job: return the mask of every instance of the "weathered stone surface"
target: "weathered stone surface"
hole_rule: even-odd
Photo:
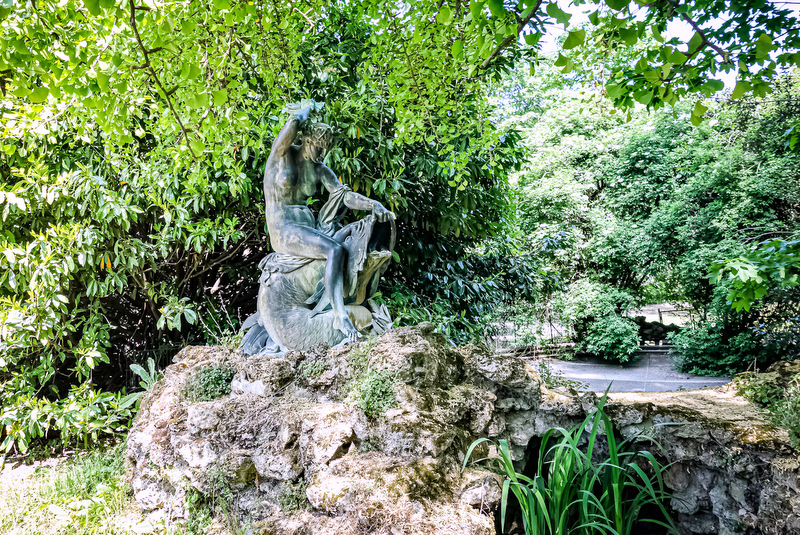
[[[478,467],[460,471],[468,446],[478,437],[507,440],[521,470],[538,447],[538,438],[553,427],[573,428],[598,404],[596,394],[576,396],[545,389],[535,372],[522,361],[473,346],[454,350],[426,324],[416,328],[400,328],[348,347],[287,353],[286,358],[244,357],[216,348],[186,347],[144,401],[128,440],[129,476],[137,503],[145,510],[161,510],[172,521],[186,517],[186,497],[195,490],[210,495],[222,479],[232,491],[231,511],[255,533],[284,534],[493,534],[501,484],[500,477]],[[684,534],[800,534],[800,463],[784,432],[773,428],[755,407],[724,389],[655,394],[611,394],[606,410],[621,436],[631,439],[647,434],[660,443],[661,450],[642,440],[669,467],[664,480],[674,494],[670,505]],[[189,403],[180,395],[189,376],[203,365],[228,365],[237,369],[231,395],[212,401]],[[357,405],[351,385],[368,370],[381,371],[394,388],[393,406],[376,418],[368,418]],[[307,509],[287,507],[286,497],[291,488]]]

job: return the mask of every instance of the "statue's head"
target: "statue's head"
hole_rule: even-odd
[[[332,127],[324,123],[314,123],[304,129],[302,143],[304,156],[308,159],[317,163],[321,163],[324,159],[331,147],[333,140],[333,131]]]

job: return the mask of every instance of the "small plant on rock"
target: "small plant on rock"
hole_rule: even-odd
[[[369,418],[376,418],[388,409],[396,406],[395,389],[397,382],[396,374],[389,370],[371,368],[369,354],[376,343],[375,340],[370,339],[355,346],[348,355],[348,362],[350,370],[350,379],[340,388],[340,396],[361,409]]]
[[[182,397],[190,403],[205,401],[210,401],[222,397],[231,393],[231,382],[236,372],[231,366],[216,364],[204,367],[191,375],[182,389]]]
[[[300,478],[294,482],[288,481],[281,482],[280,491],[278,497],[278,501],[282,512],[287,513],[292,513],[307,509],[310,505],[306,496],[306,491],[308,487],[308,482],[304,478]]]
[[[396,406],[395,390],[396,378],[394,374],[385,370],[373,370],[368,372],[361,378],[355,382],[353,390],[351,394],[356,406],[363,410],[366,416],[373,418],[380,416],[388,409]]]
[[[319,360],[304,360],[298,367],[299,373],[305,378],[311,380],[317,379],[330,367],[327,362]]]
[[[757,374],[750,372],[738,374],[733,381],[737,393],[752,402],[759,405],[767,410],[773,423],[786,429],[789,433],[792,444],[795,448],[800,448],[800,374],[786,375],[778,373],[782,366],[790,367],[788,363],[777,363],[770,368],[768,372]]]

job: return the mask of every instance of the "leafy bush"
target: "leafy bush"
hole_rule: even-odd
[[[611,361],[626,362],[639,347],[638,336],[638,328],[632,319],[621,317],[621,313],[631,309],[635,301],[628,293],[610,286],[587,279],[581,279],[571,285],[556,301],[556,307],[559,313],[561,323],[572,328],[575,334],[576,350],[592,353]]]
[[[636,444],[628,440],[617,443],[611,422],[603,409],[606,399],[603,395],[595,412],[587,416],[583,423],[569,431],[560,428],[548,430],[542,438],[535,475],[529,477],[516,471],[507,442],[501,439],[496,445],[499,456],[489,459],[496,471],[504,477],[500,515],[503,528],[505,523],[509,489],[514,495],[520,505],[525,533],[529,535],[613,533],[620,535],[630,535],[636,522],[649,522],[666,528],[673,533],[678,533],[664,506],[670,497],[663,485],[662,475],[666,468],[650,452],[639,449],[642,441],[655,442],[645,435],[635,436]],[[644,506],[654,506],[660,511],[662,518],[638,518]],[[602,449],[598,446],[600,431],[604,431],[608,448],[607,457],[600,457]],[[465,467],[476,447],[490,440],[483,438],[472,443],[463,462]],[[589,430],[588,440],[583,441],[585,430]],[[649,467],[647,473],[640,465]]]
[[[741,332],[728,339],[726,335],[723,320],[701,322],[697,327],[688,327],[680,332],[668,335],[670,342],[674,347],[678,356],[677,361],[678,369],[683,372],[719,376],[727,375],[746,368],[752,364],[759,345],[754,334],[750,332]]]
[[[622,363],[627,362],[639,348],[639,336],[638,327],[631,319],[613,315],[596,318],[589,326],[583,345],[588,352],[600,355],[607,360]]]
[[[780,305],[773,302],[762,301],[748,311],[734,312],[726,298],[727,290],[723,285],[714,289],[715,299],[710,305],[706,320],[702,321],[696,326],[686,328],[678,333],[672,334],[668,337],[678,353],[678,366],[680,370],[689,373],[699,373],[722,376],[731,375],[749,368],[764,369],[785,353],[787,346],[783,337],[771,340],[764,332],[771,331],[784,314],[780,309]],[[785,327],[791,325],[784,322]]]
[[[190,403],[213,400],[227,395],[231,393],[231,383],[236,371],[229,366],[223,365],[211,365],[202,368],[195,372],[189,377],[182,390],[182,397]]]
[[[236,344],[237,321],[255,307],[257,288],[256,263],[271,250],[265,237],[261,177],[271,142],[287,117],[279,111],[285,104],[307,96],[327,103],[321,119],[338,128],[337,143],[326,161],[346,183],[398,213],[397,250],[404,262],[393,266],[390,280],[404,279],[424,287],[423,271],[449,277],[439,267],[457,262],[464,248],[500,231],[509,206],[508,173],[520,167],[517,132],[502,133],[486,118],[489,105],[483,96],[484,80],[460,78],[459,89],[444,92],[458,101],[457,113],[439,114],[419,123],[389,99],[393,74],[381,69],[371,72],[376,44],[374,29],[356,4],[327,4],[311,39],[301,31],[291,46],[272,47],[285,31],[257,23],[256,6],[243,4],[211,13],[193,5],[136,11],[137,16],[119,18],[116,9],[86,18],[85,10],[70,3],[58,16],[65,21],[81,19],[84,29],[63,23],[65,54],[54,64],[37,53],[14,65],[44,60],[71,90],[47,92],[36,78],[36,103],[25,98],[25,77],[13,76],[17,85],[0,94],[0,369],[0,406],[15,413],[20,429],[41,424],[38,412],[26,423],[15,401],[69,405],[65,399],[72,385],[121,389],[121,372],[155,352],[166,359],[188,343]],[[5,26],[34,32],[26,3],[0,9]],[[150,50],[153,69],[129,69],[142,61],[143,48],[131,44],[135,24],[143,47]],[[237,25],[248,25],[255,33],[241,42],[227,31],[234,10]],[[0,85],[4,86],[12,52],[1,39]],[[455,313],[470,316],[470,293],[465,293]],[[197,40],[205,42],[220,53],[197,55]],[[159,45],[174,21],[184,21],[179,32],[168,31],[171,44]],[[211,35],[195,23],[212,16]],[[229,308],[222,309],[208,297],[208,289]],[[50,33],[24,38],[50,43]],[[173,89],[158,90],[161,81]]]
[[[125,395],[125,391],[113,393],[98,391],[85,383],[70,388],[69,393],[62,399],[52,401],[27,394],[22,394],[4,399],[0,397],[2,404],[0,411],[0,435],[3,439],[0,450],[4,455],[13,449],[21,453],[27,452],[31,445],[46,438],[50,438],[53,446],[60,447],[70,445],[88,448],[90,444],[104,438],[113,437],[125,434],[134,415],[134,406],[136,399]]]

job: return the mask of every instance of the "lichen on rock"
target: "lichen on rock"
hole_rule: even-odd
[[[128,439],[128,474],[138,504],[145,510],[161,510],[175,523],[189,515],[188,496],[217,494],[220,481],[225,483],[226,515],[256,533],[287,534],[494,534],[502,479],[482,467],[472,466],[462,471],[464,455],[475,438],[507,439],[520,471],[536,452],[537,438],[553,427],[571,428],[596,406],[597,396],[548,391],[532,368],[522,360],[474,346],[454,349],[427,325],[397,329],[347,347],[291,352],[284,358],[248,357],[213,347],[188,347],[179,353],[161,381],[145,397]],[[784,435],[762,419],[748,403],[729,392],[704,391],[669,395],[614,394],[605,408],[622,436],[634,438],[643,431],[656,436],[664,449],[657,452],[670,466],[666,482],[675,494],[671,505],[685,533],[732,533],[743,526],[751,533],[800,533],[799,467]],[[234,371],[230,394],[208,401],[191,402],[180,394],[198,368],[225,365]],[[362,404],[364,378],[383,377],[378,404]]]

